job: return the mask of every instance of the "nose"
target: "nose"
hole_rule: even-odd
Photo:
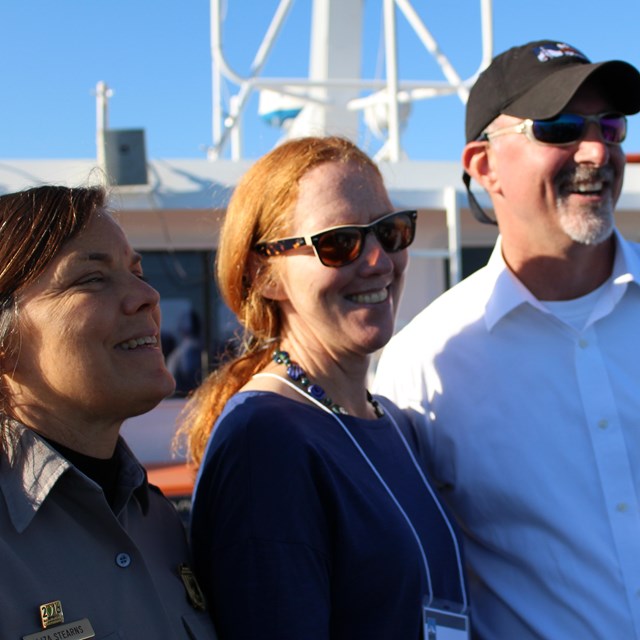
[[[595,122],[591,122],[587,125],[587,129],[583,138],[579,144],[576,153],[576,161],[579,162],[591,164],[595,166],[604,166],[609,162],[611,153],[611,145],[607,144],[604,139],[599,125]]]
[[[160,295],[157,290],[144,280],[134,274],[131,274],[131,281],[128,286],[124,301],[124,306],[126,314],[134,314],[141,310],[146,308],[153,309],[159,306],[160,299]]]
[[[391,257],[383,248],[374,233],[372,232],[367,234],[363,251],[363,255],[364,261],[370,268],[379,270],[383,272],[391,271],[393,268],[393,263]]]

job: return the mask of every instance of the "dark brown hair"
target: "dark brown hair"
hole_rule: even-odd
[[[4,363],[10,361],[18,344],[17,335],[21,291],[39,277],[68,241],[75,237],[87,224],[92,215],[105,207],[106,193],[102,187],[72,188],[61,186],[40,186],[23,191],[0,196],[0,377],[4,372]],[[2,418],[2,437],[5,437],[4,423],[8,412],[7,399],[4,384],[0,383],[0,414]]]

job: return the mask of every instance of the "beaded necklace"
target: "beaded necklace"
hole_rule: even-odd
[[[331,411],[336,414],[348,415],[348,412],[341,406],[337,404],[329,397],[321,386],[311,381],[300,365],[291,360],[288,352],[277,349],[273,353],[273,361],[277,364],[282,364],[286,366],[286,371],[289,378],[300,388],[310,396],[324,405]],[[366,391],[367,400],[371,405],[377,418],[384,417],[384,411],[368,390]]]

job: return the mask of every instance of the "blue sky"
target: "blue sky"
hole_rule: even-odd
[[[94,93],[97,81],[104,81],[115,91],[108,110],[111,128],[144,128],[149,158],[205,158],[205,148],[212,142],[211,62],[208,0],[4,0],[0,3],[2,90],[0,94],[0,159],[71,158],[95,158],[96,103]],[[596,0],[494,0],[494,52],[541,37],[563,40],[583,50],[593,61],[620,58],[640,66],[640,0],[609,0],[606,4]],[[414,0],[414,7],[463,79],[475,73],[480,60],[480,0]],[[407,155],[414,160],[458,160],[463,143],[464,106],[456,96],[416,102],[402,141]],[[246,74],[278,0],[228,0],[223,36],[228,60],[239,73]],[[308,29],[311,0],[296,0],[280,39],[263,73],[268,76],[302,77],[308,73]],[[399,63],[401,80],[443,80],[442,73],[399,14]],[[363,76],[374,78],[380,59],[381,0],[365,0],[366,31],[363,55]],[[269,150],[278,138],[278,132],[257,117],[257,99],[252,99],[245,119],[244,154],[252,159]],[[640,154],[640,116],[632,117],[625,151]],[[366,138],[357,141],[366,147],[372,142]]]

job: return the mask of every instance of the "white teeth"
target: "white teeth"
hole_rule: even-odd
[[[584,193],[597,192],[602,190],[604,186],[604,182],[598,181],[600,182],[596,182],[587,184],[582,183],[575,186],[575,190],[580,193]]]
[[[157,345],[157,340],[155,336],[147,336],[135,339],[131,339],[120,344],[119,347],[124,350],[129,350],[137,348],[138,346],[149,345]]]
[[[386,288],[379,291],[360,294],[354,295],[349,297],[349,299],[356,303],[365,304],[372,304],[381,302],[387,299],[388,295],[388,291]]]

